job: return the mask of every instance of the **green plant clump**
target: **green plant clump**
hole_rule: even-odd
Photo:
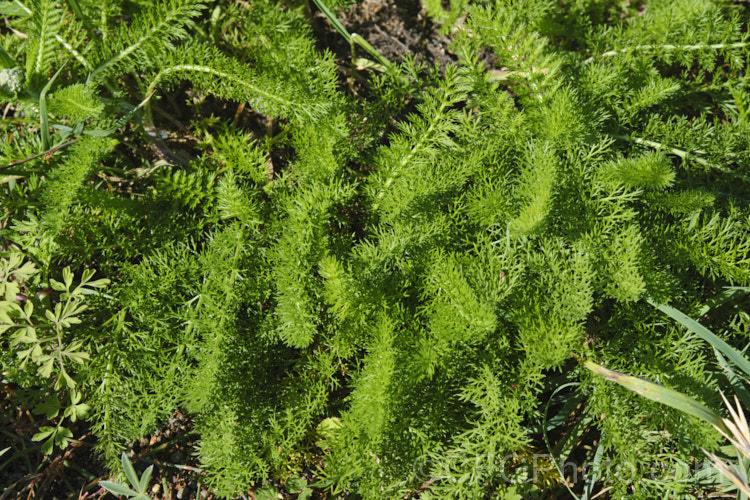
[[[747,292],[703,311],[702,307],[725,288],[750,286],[750,96],[748,76],[750,6],[728,0],[576,1],[508,0],[425,2],[426,10],[450,37],[454,62],[443,67],[418,64],[410,54],[401,61],[372,61],[374,48],[346,31],[354,62],[323,48],[318,1],[160,1],[21,0],[0,3],[9,27],[0,34],[0,100],[5,108],[0,140],[0,367],[13,406],[39,415],[32,438],[46,453],[61,454],[86,431],[95,435],[95,452],[112,471],[125,471],[132,487],[105,483],[113,491],[145,496],[152,469],[139,478],[123,451],[161,427],[178,408],[191,418],[202,481],[220,498],[287,487],[290,497],[427,499],[548,498],[549,491],[584,498],[688,498],[723,487],[718,477],[695,474],[704,451],[718,452],[722,437],[711,425],[598,377],[577,361],[586,360],[672,388],[721,414],[720,389],[733,387],[710,346],[648,303],[669,304],[707,324],[727,343],[742,351],[748,340]],[[332,12],[350,2],[330,2]]]

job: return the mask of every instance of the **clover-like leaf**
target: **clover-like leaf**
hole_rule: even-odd
[[[49,419],[55,418],[59,413],[61,406],[60,402],[55,395],[50,394],[45,397],[44,401],[36,405],[32,413],[39,414],[43,414]]]
[[[76,382],[67,372],[64,368],[60,370],[60,375],[57,380],[54,387],[57,391],[66,387],[71,388],[76,387]]]
[[[67,328],[73,325],[77,324],[81,324],[81,320],[78,317],[74,316],[70,316],[72,317],[67,317],[63,319],[62,319],[60,324],[65,328]]]
[[[39,356],[37,362],[41,363],[38,369],[38,374],[45,378],[50,378],[54,364],[55,359],[51,356],[47,355],[43,355]]]
[[[4,300],[9,302],[15,301],[16,297],[19,293],[20,289],[17,283],[13,282],[6,282],[5,285],[4,296]]]
[[[17,351],[18,358],[22,360],[19,367],[23,370],[30,359],[35,360],[41,356],[42,350],[40,346],[37,344],[27,349]]]
[[[14,343],[17,344],[23,343],[26,344],[33,343],[37,343],[39,340],[36,334],[36,329],[31,326],[26,326],[18,329],[14,337]]]
[[[23,317],[28,321],[30,321],[34,310],[34,308],[33,304],[31,300],[27,300],[25,306],[24,304],[23,313]]]
[[[12,273],[19,282],[26,282],[36,274],[37,272],[36,268],[33,262],[27,260],[21,267],[17,267]],[[19,254],[19,259],[21,258]]]
[[[62,292],[66,290],[65,285],[57,280],[51,279],[50,278],[49,283],[50,285],[53,290]]]
[[[54,312],[48,309],[46,310],[45,311],[45,316],[50,322],[55,323],[57,322],[58,318],[56,317]]]
[[[276,500],[278,497],[278,490],[271,486],[264,486],[255,490],[254,495],[256,500]]]
[[[69,429],[60,426],[56,427],[49,427],[45,426],[40,428],[39,432],[32,436],[32,441],[38,442],[40,441],[44,441],[41,447],[44,454],[51,454],[55,446],[62,448],[67,447],[72,437],[72,433]]]
[[[65,284],[65,288],[68,292],[69,291],[71,286],[72,286],[74,276],[70,268],[71,267],[67,267],[63,269],[63,279]]]
[[[42,426],[37,433],[32,436],[32,441],[36,442],[41,441],[52,435],[56,431],[56,427]]]
[[[83,364],[85,361],[90,359],[90,355],[86,352],[82,351],[77,351],[67,350],[62,352],[62,355],[66,357],[79,364]]]
[[[335,436],[343,428],[343,424],[340,418],[336,417],[330,417],[321,421],[316,428],[318,439],[317,443],[315,444],[321,448],[327,448],[330,442]]]
[[[110,284],[110,280],[106,278],[102,278],[97,280],[91,281],[86,284],[87,287],[100,288],[106,287],[106,286]]]
[[[80,285],[84,285],[88,283],[95,273],[95,270],[91,269],[84,269],[82,273]]]
[[[82,419],[86,417],[90,409],[90,406],[84,403],[81,403],[82,395],[76,391],[71,391],[71,404],[65,409],[64,416],[68,418],[73,422],[79,419]]]

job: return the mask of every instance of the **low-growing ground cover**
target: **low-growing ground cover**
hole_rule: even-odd
[[[0,1],[3,118],[0,148],[0,330],[3,398],[0,476],[4,498],[100,497],[108,490],[164,498],[487,498],[685,498],[736,493],[703,452],[730,459],[717,414],[726,415],[720,390],[750,402],[744,383],[750,276],[750,161],[747,4],[728,1],[412,1],[142,1]]]

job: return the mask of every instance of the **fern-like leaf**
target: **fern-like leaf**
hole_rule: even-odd
[[[63,118],[76,122],[98,117],[104,109],[104,104],[98,100],[96,95],[93,89],[82,84],[75,84],[57,91],[49,97],[48,108],[50,112]]]
[[[29,80],[34,80],[37,84],[45,78],[52,68],[58,44],[56,37],[62,25],[62,18],[64,11],[58,7],[58,3],[53,0],[33,0],[29,5],[33,13],[31,19],[32,31],[29,35],[29,46],[27,50],[26,69],[26,75]]]
[[[225,98],[241,102],[247,102],[264,114],[276,117],[291,117],[313,119],[330,109],[331,103],[326,94],[315,94],[301,85],[269,78],[233,58],[226,56],[214,47],[202,44],[194,44],[181,49],[161,65],[162,69],[155,75],[147,90],[147,95],[151,95],[159,86],[167,87],[184,79],[189,79],[197,89]],[[326,58],[320,63],[320,71],[325,74],[332,69],[331,60]]]
[[[193,19],[198,16],[205,6],[201,1],[191,0],[161,0],[137,15],[130,26],[123,26],[115,33],[111,35],[112,40],[102,46],[102,51],[98,59],[98,65],[91,75],[92,79],[97,80],[115,71],[128,72],[137,67],[138,62],[152,62],[175,50],[173,41],[188,37],[188,28],[194,25]]]

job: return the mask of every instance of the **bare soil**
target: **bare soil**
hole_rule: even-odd
[[[394,2],[379,0],[366,0],[356,3],[340,14],[339,20],[349,32],[358,34],[364,38],[381,54],[392,62],[400,62],[408,53],[415,57],[416,62],[430,65],[439,64],[442,70],[446,64],[457,61],[457,57],[450,50],[448,46],[450,39],[439,32],[440,24],[435,23],[429,18],[418,0]],[[348,44],[319,11],[316,15],[318,32],[324,45],[331,49],[341,60],[349,60],[351,52]]]

